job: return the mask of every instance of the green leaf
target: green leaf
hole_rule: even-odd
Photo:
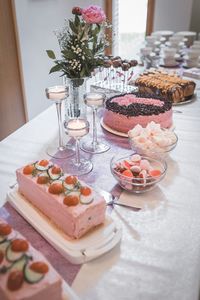
[[[74,23],[76,27],[78,27],[80,23],[80,19],[79,19],[78,15],[75,15],[75,22]]]
[[[72,52],[68,50],[65,50],[61,51],[61,52],[65,60],[67,60],[71,59],[76,58],[76,55]]]
[[[100,26],[97,26],[93,31],[93,35],[95,36],[99,34],[100,30]]]
[[[60,71],[62,68],[62,66],[58,64],[54,66],[50,69],[49,74],[53,73],[54,72]]]
[[[78,33],[78,31],[73,21],[69,20],[69,25],[72,31],[76,34]]]
[[[53,51],[51,50],[46,50],[48,57],[52,59],[56,59],[56,57]]]

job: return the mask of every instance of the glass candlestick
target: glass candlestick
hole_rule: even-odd
[[[89,173],[92,170],[93,166],[91,162],[82,158],[80,158],[80,145],[79,147],[80,140],[83,136],[87,135],[89,131],[89,122],[85,119],[70,119],[69,121],[64,123],[65,132],[69,135],[67,136],[73,137],[76,141],[76,154],[75,159],[72,159],[68,161],[67,162],[64,166],[67,172],[73,175],[81,175]]]
[[[72,156],[74,153],[74,151],[66,146],[63,141],[63,128],[61,110],[62,106],[62,102],[68,95],[68,88],[64,86],[55,86],[47,88],[46,87],[45,93],[46,91],[46,97],[50,100],[55,102],[57,114],[58,121],[59,135],[59,143],[56,147],[56,145],[50,145],[47,149],[46,151],[48,155],[54,158],[59,159],[63,159]]]
[[[84,95],[84,100],[86,105],[92,108],[92,112],[93,118],[92,117],[93,129],[93,137],[92,141],[86,141],[82,143],[81,148],[83,151],[94,154],[101,153],[108,151],[110,148],[108,145],[98,141],[97,134],[96,117],[97,119],[97,110],[98,108],[103,106],[106,98],[105,94],[101,93],[92,93],[92,92]]]

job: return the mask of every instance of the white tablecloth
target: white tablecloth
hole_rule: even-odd
[[[125,299],[136,300],[198,300],[200,277],[200,144],[200,98],[193,103],[174,108],[184,113],[174,113],[174,123],[179,139],[177,147],[169,156],[167,176],[153,192],[159,204],[152,209],[143,209],[137,212],[117,206],[112,214],[115,219],[122,224],[123,230],[122,244],[107,254],[93,261],[83,265],[73,284],[75,291],[84,299],[100,300],[104,299],[109,300]],[[41,157],[46,157],[45,149],[49,143],[56,139],[57,131],[55,108],[53,106],[46,111],[11,135],[0,143],[0,204],[3,205],[9,184],[15,181],[15,170],[26,163]]]

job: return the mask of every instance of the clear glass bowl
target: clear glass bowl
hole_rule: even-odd
[[[178,140],[178,136],[173,132],[175,138],[175,142],[172,143],[162,148],[155,145],[155,148],[151,149],[147,149],[147,148],[141,146],[141,144],[139,144],[136,142],[135,142],[133,137],[130,137],[129,133],[128,132],[129,141],[131,148],[132,149],[138,153],[138,154],[143,155],[150,157],[157,158],[164,158],[176,147]],[[161,130],[165,130],[167,129],[163,129]]]
[[[127,178],[129,177],[123,175],[115,169],[116,165],[124,160],[129,160],[131,157],[131,155],[128,156],[119,158],[119,157],[114,156],[111,161],[110,163],[110,167],[112,175],[113,175],[118,182],[121,187],[126,190],[133,193],[143,193],[148,191],[154,188],[158,182],[159,182],[163,179],[165,175],[167,170],[167,166],[166,162],[162,159],[156,159],[145,156],[141,156],[142,159],[144,159],[148,160],[154,169],[159,169],[161,172],[160,176],[152,177],[147,177],[145,181],[143,178]]]

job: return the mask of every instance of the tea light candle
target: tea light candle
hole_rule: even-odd
[[[63,100],[67,97],[66,96],[68,90],[67,87],[63,86],[52,86],[54,87],[50,87],[46,89],[46,95],[48,99],[53,100]]]
[[[105,95],[100,93],[89,93],[85,95],[85,101],[86,105],[93,107],[98,107],[103,106],[104,98],[105,100]]]
[[[80,119],[72,119],[68,121],[66,129],[69,136],[76,138],[77,137],[81,137],[85,135],[89,132],[89,128],[88,123],[86,120]]]

